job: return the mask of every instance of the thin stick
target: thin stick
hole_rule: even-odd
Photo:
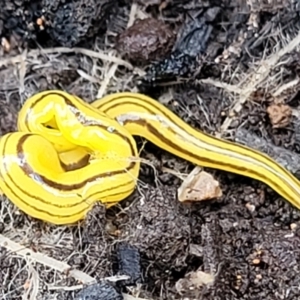
[[[82,283],[82,284],[70,287],[59,287],[55,286],[49,287],[49,290],[58,290],[71,291],[78,290],[84,288],[84,284],[93,284],[97,283],[97,280],[85,273],[81,271],[74,269],[66,263],[59,261],[39,252],[35,252],[30,249],[19,244],[11,240],[0,234],[0,247],[4,247],[8,250],[25,259],[30,257],[31,261],[36,262],[65,274],[67,274]],[[103,280],[114,281],[128,279],[128,276],[113,276],[105,278]],[[148,300],[136,297],[123,293],[124,300]]]
[[[30,249],[19,244],[0,234],[0,246],[5,248],[13,252],[22,257],[26,258],[30,257],[34,261],[48,267],[58,271],[62,273],[68,274],[77,280],[84,284],[89,284],[98,282],[94,278],[83,272],[72,268],[71,266],[66,263],[59,261],[39,252],[35,252]]]

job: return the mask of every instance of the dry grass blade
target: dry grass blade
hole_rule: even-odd
[[[43,265],[63,273],[67,274],[80,282],[81,284],[76,286],[68,287],[50,287],[49,290],[63,290],[72,291],[84,288],[83,287],[83,284],[93,284],[97,282],[94,278],[83,272],[75,269],[72,269],[71,266],[61,261],[59,261],[39,252],[35,252],[28,248],[16,243],[2,235],[0,235],[0,247],[4,247],[8,250],[17,254],[26,259],[30,258],[31,262],[39,263]],[[32,280],[30,281],[29,286],[26,293],[26,299],[35,299],[35,295],[37,295],[38,281],[38,276],[35,270],[31,268]],[[128,279],[128,276],[111,276],[103,279],[110,281],[116,281],[126,279]],[[123,294],[125,300],[148,300],[137,297],[134,297],[127,294]]]
[[[252,71],[252,73],[248,76],[248,80],[243,83],[241,88],[237,86],[237,90],[242,90],[243,92],[239,96],[236,102],[231,110],[234,114],[236,114],[241,111],[244,103],[248,100],[250,96],[257,88],[268,76],[270,72],[284,55],[293,51],[300,43],[300,31],[294,38],[281,49],[273,54],[267,59],[260,62],[258,68]],[[224,134],[229,127],[232,120],[230,116],[226,118],[221,127],[221,134]]]
[[[75,279],[79,281],[84,284],[91,283],[96,283],[96,279],[95,279],[87,274],[78,270],[72,270],[71,266],[65,263],[52,258],[39,252],[35,252],[28,248],[24,247],[20,244],[16,243],[2,235],[0,235],[0,246],[25,258],[29,257],[34,261],[41,264],[56,270],[62,273],[67,273]]]
[[[32,50],[25,54],[21,54],[16,56],[7,58],[0,60],[0,67],[6,66],[10,64],[17,64],[22,62],[26,57],[30,58],[34,58],[40,55],[46,55],[58,53],[61,54],[71,54],[69,53],[81,54],[90,57],[96,58],[105,61],[117,64],[125,67],[130,70],[134,70],[137,72],[143,73],[143,71],[133,67],[130,63],[115,56],[112,56],[100,51],[95,51],[77,47],[73,48],[61,47],[55,47],[53,48],[42,49],[36,50]]]

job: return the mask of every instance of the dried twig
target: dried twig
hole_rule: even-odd
[[[28,51],[28,52],[25,56],[27,58],[34,58],[40,55],[47,55],[57,53],[66,54],[71,53],[80,54],[91,57],[117,64],[118,65],[122,65],[130,70],[134,70],[139,71],[136,69],[130,63],[115,56],[111,56],[100,51],[95,51],[77,47],[73,48],[61,47],[53,47],[55,48],[50,48],[35,50]],[[6,66],[10,64],[16,64],[21,63],[24,59],[24,53],[16,56],[0,60],[0,67]]]
[[[84,286],[84,284],[93,284],[97,282],[94,278],[83,272],[72,268],[71,266],[66,263],[59,261],[39,252],[35,252],[30,249],[19,244],[0,234],[0,247],[4,247],[8,250],[16,254],[25,259],[30,258],[33,262],[41,264],[48,267],[72,277],[82,283],[82,284],[70,287],[59,287],[55,286],[49,287],[49,290],[57,290],[72,291],[82,289]],[[120,280],[128,279],[128,276],[113,276],[109,277],[103,278],[103,280],[112,281],[114,282]],[[37,294],[37,289],[35,284],[29,296],[30,289],[27,290],[27,297],[26,299],[30,296],[30,299],[34,299],[32,293]],[[147,299],[137,298],[127,294],[123,294],[125,300],[145,300]],[[35,279],[34,282],[38,280],[38,277],[35,270],[31,270],[32,277]]]
[[[91,283],[96,283],[96,279],[95,279],[87,274],[78,270],[74,269],[66,263],[59,261],[39,252],[35,252],[30,249],[19,244],[0,234],[0,247],[4,247],[10,251],[15,253],[25,258],[29,257],[34,261],[43,265],[49,267],[62,273],[68,274],[70,276],[84,284]]]
[[[250,96],[265,79],[266,79],[270,72],[276,65],[281,58],[286,54],[292,51],[299,45],[300,41],[300,31],[298,35],[277,52],[276,52],[267,59],[260,62],[258,68],[252,71],[247,80],[243,83],[242,87],[237,86],[237,90],[241,90],[244,92],[240,94],[229,115],[224,121],[221,127],[221,135],[225,133],[231,124],[232,118],[231,116],[240,112],[244,104],[249,98]]]

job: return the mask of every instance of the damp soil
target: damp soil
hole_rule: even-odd
[[[141,92],[155,98],[195,128],[266,152],[299,178],[300,133],[299,94],[300,57],[298,43],[290,43],[299,33],[300,8],[297,1],[287,0],[258,1],[252,0],[187,0],[113,1],[79,0],[73,1],[23,0],[0,0],[1,7],[0,16],[0,135],[16,130],[17,112],[28,97],[45,89],[59,89],[73,93],[89,102],[108,94],[120,91]],[[111,209],[96,205],[83,222],[74,226],[53,226],[29,217],[21,212],[4,196],[0,203],[0,232],[2,236],[34,251],[66,263],[96,279],[100,286],[88,289],[68,273],[63,273],[11,251],[4,244],[0,249],[0,299],[111,299],[125,299],[129,295],[144,299],[248,299],[300,299],[300,252],[300,211],[262,183],[248,178],[213,169],[204,169],[220,182],[222,198],[188,204],[177,201],[177,190],[182,181],[176,174],[189,174],[194,166],[137,137],[142,157],[148,163],[142,164],[138,187],[130,197]],[[118,275],[128,275],[129,279],[112,282],[104,279]],[[199,276],[193,280],[189,277],[191,273]]]

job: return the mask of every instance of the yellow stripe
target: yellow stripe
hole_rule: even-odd
[[[129,195],[134,189],[139,171],[138,153],[134,139],[123,127],[91,106],[86,105],[82,100],[78,100],[66,93],[55,91],[36,95],[26,101],[19,115],[19,128],[21,132],[13,133],[9,138],[9,143],[5,143],[7,139],[3,139],[0,147],[2,151],[0,163],[3,179],[0,183],[1,190],[23,211],[32,216],[52,223],[61,224],[73,223],[85,217],[86,213],[94,202],[102,199],[109,204],[123,199]],[[86,149],[91,154],[88,164],[81,168],[69,171],[62,168],[56,142],[60,143],[65,139],[72,149]],[[51,130],[45,127],[44,123],[54,118],[58,128]],[[69,164],[75,163],[79,160],[73,152],[74,160],[70,159]],[[71,149],[62,143],[60,149]],[[48,134],[43,134],[45,129]]]
[[[171,153],[187,160],[201,166],[214,168],[238,174],[259,180],[267,184],[279,194],[298,208],[300,208],[300,185],[298,180],[294,176],[268,156],[262,153],[241,145],[233,143],[229,141],[219,139],[194,129],[158,102],[146,96],[134,93],[118,93],[120,94],[107,96],[102,99],[95,101],[92,105],[104,112],[112,118],[116,119],[128,129],[132,135],[136,135],[144,137],[163,149]],[[150,130],[150,127],[157,130],[154,135]]]
[[[19,114],[17,132],[6,135],[0,139],[0,188],[14,204],[30,216],[56,224],[68,224],[82,220],[96,201],[104,202],[108,207],[117,203],[130,195],[134,190],[139,173],[140,164],[134,135],[142,136],[163,149],[194,164],[226,171],[250,177],[264,182],[296,207],[300,209],[300,185],[298,180],[290,173],[265,154],[235,143],[219,139],[194,129],[165,107],[147,96],[135,93],[119,93],[107,96],[89,105],[79,98],[61,91],[46,91],[35,95],[26,101]]]

